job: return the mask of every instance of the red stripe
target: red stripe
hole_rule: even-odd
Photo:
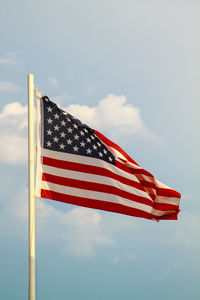
[[[157,195],[160,196],[173,197],[181,199],[181,194],[178,192],[172,189],[168,188],[161,188],[154,183],[153,182],[142,179],[140,177],[139,175],[138,178],[137,175],[143,174],[144,175],[151,176],[153,180],[154,178],[154,176],[150,173],[146,171],[143,169],[136,169],[128,167],[126,164],[120,163],[120,162],[116,160],[116,166],[120,169],[127,172],[127,173],[134,174],[138,179],[140,182],[142,186],[151,188],[156,190]],[[141,170],[141,173],[140,172]]]
[[[131,166],[128,166],[126,163],[126,161],[124,161],[121,159],[119,159],[123,162],[121,162],[118,160],[115,161],[115,165],[122,169],[123,170],[131,174],[141,174],[151,177],[153,177],[153,175],[149,172],[141,168],[137,169],[139,168],[135,168]]]
[[[161,203],[154,202],[153,207],[155,209],[163,211],[179,211],[179,207],[176,205],[175,204]]]
[[[160,220],[177,220],[178,218],[178,214],[180,211],[180,210],[177,212],[172,214],[166,215],[160,217]]]
[[[57,184],[64,186],[67,186],[80,189],[93,191],[105,193],[119,196],[120,197],[128,199],[136,202],[145,204],[151,207],[153,206],[153,202],[150,200],[144,197],[133,194],[135,193],[130,193],[126,191],[120,189],[116,187],[104,184],[85,181],[78,180],[76,179],[66,178],[49,174],[43,172],[42,176],[42,180],[45,181]]]
[[[137,209],[127,207],[123,205],[115,203],[110,203],[108,202],[91,199],[80,197],[68,195],[47,190],[41,189],[41,197],[62,202],[76,205],[85,207],[98,209],[112,212],[124,214],[137,217],[156,220],[164,219],[169,220],[173,219],[177,219],[177,213],[174,213],[160,217],[147,213]]]
[[[157,195],[159,196],[174,197],[179,199],[181,198],[181,194],[178,192],[174,190],[170,189],[158,188],[157,191]]]
[[[112,146],[110,147],[114,148],[122,154],[126,159],[134,164],[138,165],[139,166],[124,150],[116,144],[107,138],[102,134],[99,132],[95,130],[94,132],[103,142],[109,146]]]
[[[117,174],[109,170],[102,167],[90,166],[90,165],[72,162],[65,161],[51,158],[47,157],[43,157],[43,164],[46,165],[58,168],[75,171],[91,174],[98,175],[111,178],[116,180],[120,182],[138,189],[138,190],[145,191],[145,190],[141,183],[133,181],[127,178]]]

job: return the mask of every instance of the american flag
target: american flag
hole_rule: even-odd
[[[141,167],[124,151],[116,144],[111,141],[102,134],[84,124],[79,120],[61,109],[46,96],[38,98],[38,123],[37,168],[36,191],[36,196],[81,206],[119,213],[158,221],[161,219],[176,219],[179,211],[179,203],[181,195],[177,192],[155,179],[153,175]]]

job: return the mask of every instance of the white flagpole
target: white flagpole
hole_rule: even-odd
[[[35,206],[34,183],[34,74],[28,74],[28,163],[29,185],[29,300],[35,300]]]

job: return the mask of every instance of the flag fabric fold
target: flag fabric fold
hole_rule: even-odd
[[[164,220],[176,219],[179,212],[179,204],[181,195],[177,192],[155,179],[153,175],[141,167],[122,149],[99,132],[91,128],[61,109],[46,96],[37,98],[37,114],[38,118],[37,125],[38,129],[37,158],[36,196],[46,198],[71,204],[129,215],[158,221],[162,219]]]

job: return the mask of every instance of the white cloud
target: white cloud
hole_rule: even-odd
[[[99,104],[95,107],[91,107],[83,105],[73,104],[66,107],[67,111],[78,118],[83,122],[93,128],[106,133],[113,138],[119,137],[121,138],[130,136],[135,137],[139,137],[148,140],[159,140],[159,138],[148,129],[145,125],[140,114],[140,110],[132,105],[127,103],[127,100],[125,96],[117,96],[110,93],[107,97],[99,101]]]
[[[56,77],[52,76],[48,78],[48,80],[52,86],[57,87],[58,85],[58,79],[57,81]]]
[[[38,218],[37,222],[38,238],[39,243],[53,242],[57,241],[61,247],[61,251],[65,254],[77,257],[93,257],[98,247],[111,247],[115,244],[112,238],[103,228],[101,215],[95,210],[80,207],[76,207],[67,212],[62,211],[52,206],[46,201],[44,201],[42,210],[43,214],[37,213]],[[14,235],[20,237],[27,238],[24,236],[24,230],[27,226],[28,216],[28,193],[27,189],[20,189],[14,196],[9,197],[9,201],[2,200],[0,214],[0,225],[4,222],[2,227],[7,228],[7,235]],[[8,224],[16,224],[16,228],[14,231]],[[37,201],[37,206],[39,210],[40,205]],[[4,234],[4,231],[0,231],[1,234]]]
[[[95,89],[95,87],[94,86],[91,86],[87,87],[87,92],[90,94],[94,93]]]
[[[86,257],[90,257],[94,255],[96,247],[105,247],[112,246],[114,242],[110,236],[103,230],[102,225],[102,219],[100,214],[95,210],[85,208],[81,207],[76,207],[68,212],[62,212],[56,209],[49,205],[45,201],[44,208],[44,216],[41,220],[43,224],[43,234],[47,237],[49,231],[52,237],[52,230],[48,230],[52,228],[51,222],[54,220],[54,227],[56,226],[57,230],[59,233],[58,239],[63,242],[63,252],[78,257],[82,256]]]
[[[136,259],[136,255],[133,253],[128,255],[128,259],[131,261],[134,261]]]
[[[52,96],[52,101],[56,102],[58,106],[59,106],[67,101],[67,102],[70,101],[71,101],[76,99],[76,95],[75,94],[71,94],[67,92],[64,93],[53,97]]]
[[[17,92],[21,90],[21,88],[19,86],[14,83],[7,81],[0,81],[0,92]]]
[[[18,52],[11,52],[13,53],[8,53],[7,58],[0,58],[0,66],[5,67],[12,67],[17,65],[17,62],[16,57],[18,54]]]
[[[13,59],[7,58],[0,58],[0,66],[4,66],[8,67],[16,65],[16,63]]]
[[[2,112],[1,114],[0,112],[0,120],[3,120],[7,118],[8,117],[21,116],[26,116],[27,114],[27,106],[23,106],[18,102],[11,102],[13,103],[6,104],[3,109]]]
[[[118,256],[114,256],[116,257],[112,258],[111,263],[114,264],[118,264],[120,260],[120,257]]]
[[[102,230],[102,220],[101,216],[97,211],[79,207],[72,210],[66,214],[62,221],[64,225],[68,228],[66,232],[61,235],[65,244],[64,251],[72,254],[76,256],[90,256],[94,255],[95,249],[97,246],[100,247],[110,246],[114,244],[111,238],[106,232]]]
[[[1,160],[7,163],[18,164],[25,163],[23,162],[27,161],[27,150],[26,152],[27,146],[27,139],[25,138],[13,135],[5,136],[1,134],[0,135],[0,150]]]
[[[23,163],[27,161],[27,106],[23,106],[17,102],[13,102],[5,106],[0,114],[0,159],[5,162],[10,163],[19,164]]]

